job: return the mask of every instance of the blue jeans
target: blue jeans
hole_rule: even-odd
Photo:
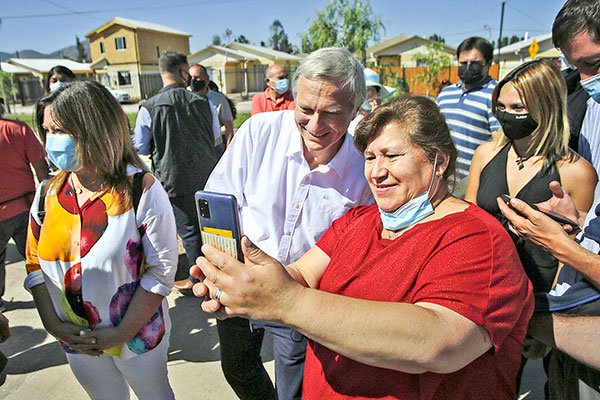
[[[195,264],[196,260],[201,254],[201,240],[198,220],[195,203],[194,194],[169,198],[174,212],[177,231],[182,241],[183,246],[185,250],[188,263],[188,268]]]
[[[25,251],[27,235],[27,230],[29,218],[29,212],[25,212],[23,213],[0,222],[0,297],[4,296],[5,288],[5,264],[8,241],[12,238],[16,245],[17,249],[22,256],[25,256]]]

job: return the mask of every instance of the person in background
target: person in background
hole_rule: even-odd
[[[0,117],[0,159],[2,163],[0,170],[0,306],[0,312],[6,308],[2,298],[5,291],[5,281],[6,273],[5,264],[8,242],[12,238],[19,253],[25,258],[25,253],[29,210],[35,193],[36,181],[40,182],[46,178],[48,171],[44,150],[34,133],[26,123],[7,119]],[[4,114],[4,103],[0,102],[0,114]]]
[[[93,80],[69,83],[39,100],[41,113],[35,116],[49,160],[61,171],[44,186],[40,185],[33,203],[27,241],[27,275],[24,285],[32,294],[45,329],[59,341],[75,377],[92,399],[128,399],[130,386],[139,399],[174,399],[167,375],[167,353],[169,345],[170,322],[166,297],[172,289],[178,257],[175,221],[169,199],[161,185],[149,172],[132,145],[128,120],[119,103],[105,87]]]
[[[520,350],[533,308],[531,285],[521,266],[511,239],[498,221],[478,207],[452,196],[448,184],[454,172],[456,152],[443,117],[434,102],[424,97],[403,96],[377,108],[358,125],[355,135],[355,145],[365,156],[364,174],[377,204],[353,208],[335,221],[316,244],[304,255],[284,268],[280,262],[264,253],[246,237],[241,243],[248,263],[243,264],[210,246],[203,246],[204,255],[192,270],[196,277],[205,279],[194,288],[196,296],[210,296],[201,306],[206,311],[215,313],[218,318],[243,317],[283,323],[293,327],[309,338],[303,385],[303,400],[364,398],[409,399],[513,399],[517,398],[515,380],[520,363]]]
[[[159,66],[163,87],[157,94],[143,103],[138,113],[132,138],[135,147],[139,154],[151,156],[152,169],[168,194],[174,211],[178,233],[181,238],[189,265],[193,265],[200,254],[201,241],[194,195],[197,190],[202,190],[210,174],[220,157],[220,152],[215,146],[215,134],[218,129],[218,122],[213,120],[210,104],[206,97],[199,96],[186,89],[192,82],[186,55],[176,52],[166,52],[159,57]]]
[[[290,83],[286,69],[282,65],[274,64],[267,68],[265,75],[265,80],[266,87],[265,91],[257,94],[252,97],[251,115],[264,112],[286,110],[293,110],[295,106],[294,98],[290,89]]]
[[[76,78],[75,74],[68,68],[62,65],[58,65],[51,68],[48,72],[45,84],[45,88],[46,94],[56,90],[61,87],[65,84],[74,81]]]
[[[348,131],[353,136],[356,127],[361,120],[367,115],[379,106],[381,105],[382,101],[392,95],[395,89],[390,87],[387,87],[379,83],[379,78],[378,73],[369,68],[365,68],[364,70],[366,86],[367,86],[367,96],[365,100],[361,105],[356,116],[350,124]]]
[[[314,52],[304,59],[294,74],[293,85],[296,110],[256,114],[243,124],[208,180],[205,190],[232,194],[236,197],[239,205],[241,227],[244,233],[263,248],[270,255],[288,263],[295,261],[313,246],[333,221],[354,206],[373,203],[367,183],[361,173],[364,162],[347,133],[348,125],[365,97],[366,91],[362,66],[348,50],[340,48],[325,48]],[[251,321],[245,318],[233,318],[217,322],[220,342],[221,364],[226,379],[242,400],[297,399],[301,396],[306,344],[306,338],[290,326]],[[263,366],[260,354],[265,329],[272,333],[274,344],[275,372],[275,391],[269,376]]]
[[[444,115],[458,152],[457,167],[457,176],[458,180],[455,194],[460,197],[464,196],[466,181],[474,152],[479,145],[492,139],[492,135],[498,130],[499,124],[493,114],[491,104],[491,96],[497,82],[489,76],[489,71],[493,57],[493,45],[488,41],[479,37],[470,37],[461,42],[456,51],[459,66],[458,73],[461,80],[457,83],[443,88],[436,99],[438,105]]]
[[[189,72],[192,77],[192,91],[193,91],[201,95],[206,95],[209,100],[216,108],[218,112],[218,118],[220,126],[224,128],[224,142],[227,146],[231,141],[233,137],[233,122],[234,118],[227,99],[223,94],[218,91],[214,91],[210,89],[208,84],[209,80],[209,76],[205,67],[199,64],[195,64],[190,67]]]

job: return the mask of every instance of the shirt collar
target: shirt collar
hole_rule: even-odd
[[[463,81],[461,80],[456,84],[458,88],[459,87],[463,89],[463,91],[468,91],[468,92],[480,90],[481,89],[488,85],[492,79],[489,75],[483,80],[483,81],[476,86],[471,87],[467,89],[464,85]]]
[[[293,158],[306,162],[304,158],[302,136],[293,116],[293,111],[288,111],[291,116],[282,126],[281,132],[294,132],[295,138],[293,137],[286,153],[286,157]],[[350,153],[353,149],[353,137],[346,131],[342,145],[333,158],[325,167],[333,169],[342,178],[347,165],[347,160],[351,159]],[[323,168],[323,165],[315,169]]]

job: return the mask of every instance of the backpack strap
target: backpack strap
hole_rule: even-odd
[[[40,226],[42,225],[45,217],[45,199],[47,186],[50,179],[50,177],[46,177],[40,184],[41,188],[40,189],[40,195],[38,201],[38,212],[37,210],[38,217],[40,221]]]
[[[134,214],[137,216],[137,212],[139,204],[143,191],[143,178],[147,172],[138,172],[133,175],[132,192],[132,198]]]

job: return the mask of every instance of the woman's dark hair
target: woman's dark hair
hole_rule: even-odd
[[[456,53],[457,58],[459,58],[460,54],[465,51],[469,51],[475,49],[480,51],[486,61],[486,64],[490,64],[493,58],[493,47],[491,43],[487,40],[483,38],[479,37],[471,37],[462,41],[458,47]]]
[[[354,141],[357,148],[363,154],[369,144],[378,137],[386,126],[393,124],[398,127],[398,132],[403,135],[409,143],[423,150],[428,160],[434,164],[437,152],[444,152],[448,154],[450,159],[443,178],[448,181],[454,178],[457,153],[444,117],[434,101],[422,96],[411,96],[405,95],[396,98],[384,105],[377,108],[363,119],[358,125],[355,131]]]
[[[50,80],[52,76],[56,73],[62,75],[68,79],[65,82],[70,82],[75,80],[76,78],[75,74],[68,68],[64,66],[60,65],[56,65],[49,70],[46,79],[45,85],[45,89],[47,93],[50,91]]]

